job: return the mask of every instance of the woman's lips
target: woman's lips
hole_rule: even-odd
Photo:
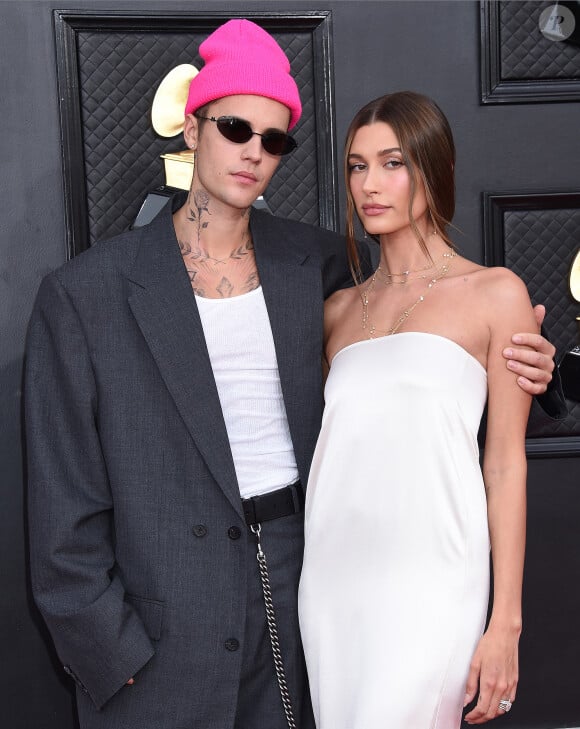
[[[376,205],[362,205],[362,209],[365,215],[370,216],[374,216],[379,215],[390,209],[390,206]]]

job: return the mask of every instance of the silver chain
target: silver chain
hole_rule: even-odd
[[[281,654],[274,608],[273,603],[266,558],[262,548],[260,538],[261,524],[250,525],[250,529],[257,539],[257,559],[259,566],[268,627],[276,674],[283,706],[289,729],[296,729],[296,727]]]

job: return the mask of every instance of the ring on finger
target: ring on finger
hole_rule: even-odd
[[[506,713],[507,713],[511,710],[513,703],[510,699],[502,699],[504,700],[500,700],[498,708]]]

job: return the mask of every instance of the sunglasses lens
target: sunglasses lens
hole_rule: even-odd
[[[221,117],[216,120],[219,132],[228,140],[237,144],[242,144],[248,142],[252,137],[254,133],[250,125],[244,120],[234,117]],[[297,147],[296,142],[291,136],[285,133],[272,131],[261,135],[262,147],[270,154],[279,156],[287,154]]]
[[[220,117],[217,121],[217,125],[218,129],[223,136],[230,141],[238,144],[247,142],[252,138],[252,130],[248,123],[243,120],[232,117]]]
[[[281,132],[272,132],[263,135],[262,140],[263,147],[268,153],[279,156],[287,154],[297,147],[295,140],[290,136]]]

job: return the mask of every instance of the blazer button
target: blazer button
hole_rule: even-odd
[[[198,524],[200,525],[195,525],[192,529],[193,532],[196,537],[204,537],[207,533],[207,528],[202,524]]]
[[[239,648],[239,642],[236,638],[231,638],[225,641],[225,648],[229,651],[233,652],[238,650]]]
[[[241,531],[237,526],[233,526],[228,529],[228,535],[230,539],[235,540],[239,539],[241,535]]]

